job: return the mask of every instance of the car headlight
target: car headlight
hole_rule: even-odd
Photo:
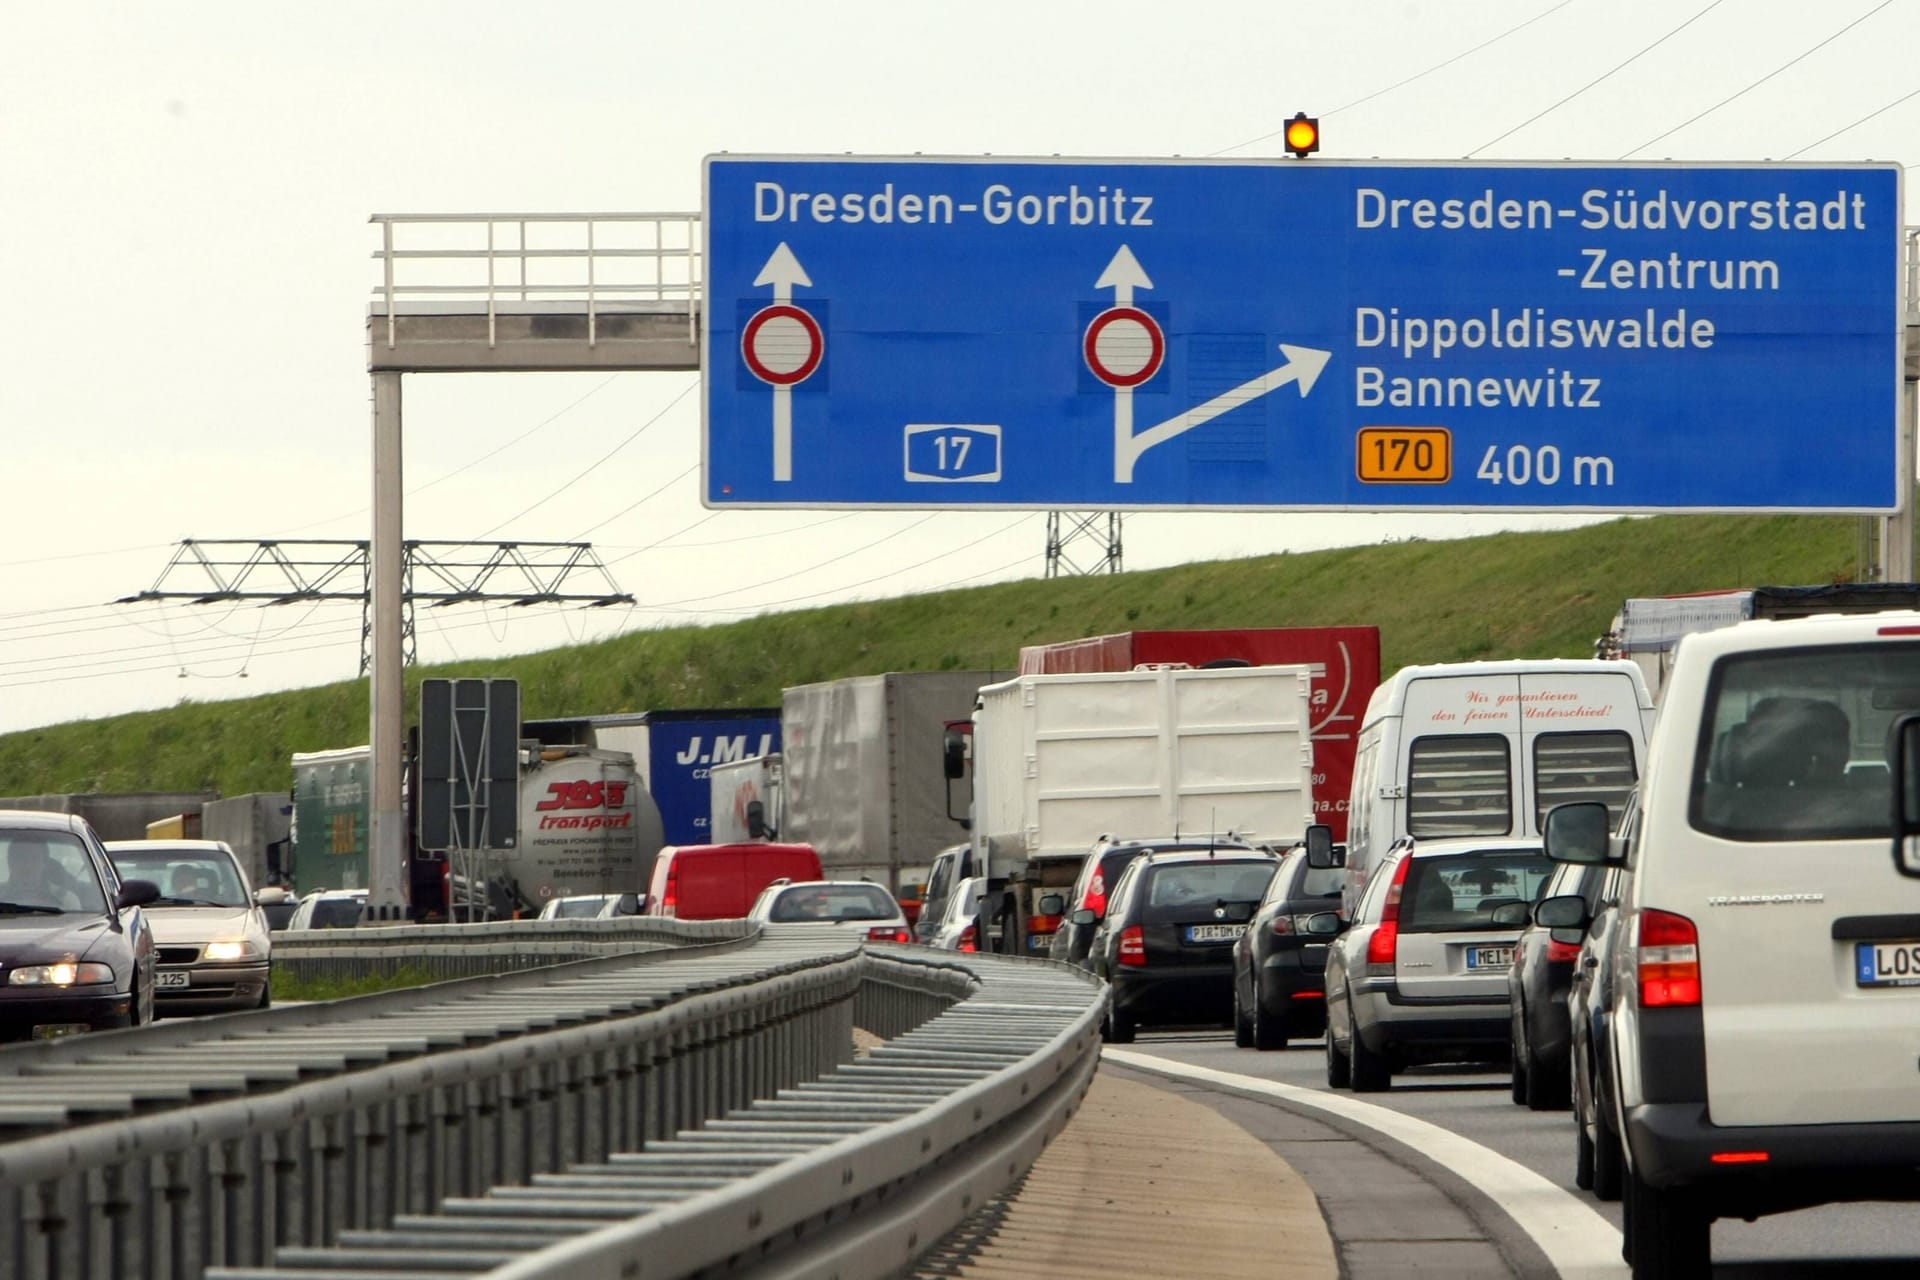
[[[259,958],[260,953],[255,944],[248,940],[223,939],[211,942],[206,946],[204,954],[206,959],[212,961],[235,961]]]
[[[85,984],[110,983],[115,979],[110,965],[94,962],[60,962],[52,964],[20,967],[11,971],[8,980],[10,986],[47,986],[66,987]]]

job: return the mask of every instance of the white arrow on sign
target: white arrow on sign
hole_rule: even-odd
[[[1297,383],[1303,399],[1309,392],[1332,355],[1329,351],[1283,344],[1278,347],[1286,363],[1175,417],[1162,422],[1135,436],[1129,431],[1123,436],[1116,432],[1115,483],[1131,483],[1136,462],[1149,449],[1291,383]]]
[[[780,242],[753,282],[755,286],[772,285],[774,304],[779,305],[790,304],[795,285],[811,287],[812,281],[785,242]],[[788,385],[776,385],[773,390],[773,479],[778,482],[790,481],[792,476],[792,391]]]
[[[1132,306],[1135,288],[1152,289],[1152,282],[1127,245],[1123,244],[1095,283],[1096,289],[1113,288],[1115,307]],[[1117,460],[1129,445],[1133,429],[1133,387],[1117,385],[1114,389],[1115,401],[1114,436]]]

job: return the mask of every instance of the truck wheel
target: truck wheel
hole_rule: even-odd
[[[1248,1016],[1240,999],[1238,979],[1236,977],[1233,995],[1233,1015],[1234,1041],[1237,1048],[1251,1048],[1255,1042],[1255,1032],[1253,1020]]]
[[[1681,1187],[1656,1190],[1629,1172],[1626,1191],[1630,1206],[1623,1231],[1624,1247],[1631,1255],[1632,1280],[1680,1280],[1707,1275],[1710,1268],[1712,1219],[1691,1189]]]
[[[1374,1052],[1366,1045],[1356,1023],[1352,1032],[1349,1054],[1351,1066],[1351,1084],[1355,1092],[1379,1092],[1388,1090],[1391,1080],[1391,1064],[1384,1054]]]

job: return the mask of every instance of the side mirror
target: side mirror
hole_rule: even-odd
[[[1065,911],[1065,901],[1062,895],[1055,893],[1045,895],[1040,898],[1038,905],[1038,913],[1047,916],[1059,916]]]
[[[1330,937],[1339,934],[1345,927],[1341,917],[1336,912],[1321,912],[1310,915],[1304,922],[1304,932],[1307,936],[1320,937]]]
[[[746,805],[746,823],[749,836],[755,839],[765,838],[770,834],[765,818],[765,806],[763,801],[753,800]]]
[[[1892,852],[1896,870],[1903,876],[1920,878],[1920,812],[1920,715],[1906,715],[1896,721],[1890,735],[1891,758],[1889,763],[1893,787],[1892,810],[1893,829]]]
[[[123,909],[148,904],[162,896],[159,885],[152,881],[137,879],[130,879],[122,882],[121,887],[116,899],[116,909]]]
[[[1544,830],[1546,853],[1555,861],[1584,865],[1621,865],[1613,853],[1611,833],[1611,821],[1606,805],[1598,802],[1578,802],[1556,806],[1548,812]]]
[[[1068,917],[1069,922],[1077,926],[1088,926],[1096,923],[1096,915],[1091,909],[1083,907],[1075,910]]]
[[[1306,827],[1305,838],[1308,866],[1315,869],[1329,869],[1343,867],[1345,863],[1344,851],[1333,844],[1331,827],[1324,824],[1314,824]]]
[[[1525,901],[1517,900],[1502,903],[1491,911],[1491,919],[1496,924],[1509,927],[1524,927],[1529,921],[1531,914],[1529,906]]]
[[[966,777],[966,734],[956,728],[949,728],[944,732],[943,745],[943,764],[945,776],[948,780],[958,780]]]
[[[281,905],[292,899],[291,895],[284,887],[268,886],[256,890],[254,894],[254,902],[258,905]]]
[[[1535,923],[1549,929],[1569,929],[1584,930],[1589,921],[1585,899],[1577,895],[1564,895],[1544,899],[1534,906],[1532,916]]]

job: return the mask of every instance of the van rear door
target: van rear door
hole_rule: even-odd
[[[1618,673],[1593,671],[1572,673],[1526,672],[1518,677],[1522,727],[1522,834],[1540,835],[1545,813],[1557,804],[1593,800],[1606,803],[1616,827],[1639,774],[1647,733],[1634,676],[1624,669]]]
[[[1689,733],[1690,791],[1663,805],[1642,838],[1662,843],[1636,876],[1636,921],[1643,949],[1652,926],[1663,926],[1669,947],[1695,943],[1710,1115],[1717,1126],[1920,1121],[1920,882],[1900,877],[1889,856],[1891,799],[1884,747],[1893,717],[1920,703],[1920,644],[1871,639],[1854,645],[1736,650],[1715,663],[1704,691],[1676,667],[1676,685],[1702,708]]]

